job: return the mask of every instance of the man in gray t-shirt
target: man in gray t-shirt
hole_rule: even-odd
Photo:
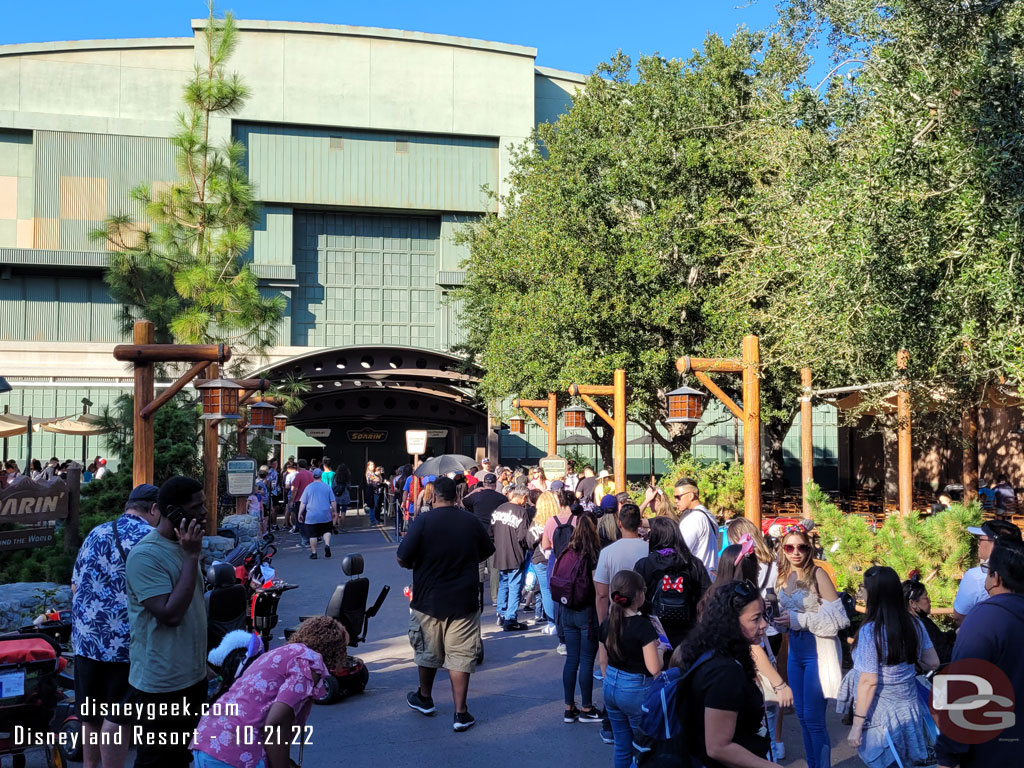
[[[638,531],[641,523],[641,513],[636,504],[626,503],[619,510],[616,522],[623,537],[601,550],[594,577],[598,623],[603,622],[607,616],[610,602],[609,586],[615,574],[622,570],[633,570],[636,562],[649,554],[648,543],[639,537]]]

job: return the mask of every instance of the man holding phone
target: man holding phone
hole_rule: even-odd
[[[204,523],[206,515],[203,485],[191,478],[176,476],[163,483],[156,500],[161,519],[154,530],[141,539],[129,553],[126,568],[126,587],[131,628],[128,702],[145,713],[139,721],[147,738],[137,745],[136,768],[187,768],[191,758],[185,734],[194,730],[207,695],[206,643],[207,626],[200,566]]]

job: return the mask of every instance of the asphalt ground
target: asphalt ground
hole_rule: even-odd
[[[471,676],[468,707],[478,724],[466,733],[452,731],[453,708],[447,674],[439,671],[433,692],[437,713],[429,718],[409,709],[404,696],[417,687],[417,674],[407,636],[409,617],[408,600],[401,594],[412,574],[397,565],[393,530],[362,528],[333,536],[332,557],[311,560],[295,534],[279,533],[274,563],[278,576],[301,587],[282,595],[274,644],[283,642],[283,628],[297,625],[299,616],[322,613],[336,585],[345,579],[340,566],[345,554],[362,553],[372,602],[383,585],[392,587],[379,615],[370,621],[367,642],[350,651],[364,659],[371,673],[366,692],[327,706],[314,706],[309,721],[312,736],[301,757],[304,768],[334,768],[340,764],[352,766],[412,766],[416,768],[450,768],[454,766],[513,766],[534,765],[611,766],[612,747],[601,742],[599,724],[564,724],[561,677],[564,658],[556,653],[557,638],[541,634],[539,628],[507,634],[495,625],[493,609],[487,605],[482,623],[485,649],[485,663]],[[862,764],[845,742],[846,730],[834,713],[829,714],[833,746],[833,765],[851,768]],[[791,713],[785,720],[786,766],[806,766],[797,719]],[[45,768],[41,753],[30,753],[27,768]],[[595,680],[595,704],[601,706],[601,683]],[[364,522],[365,517],[350,515],[348,527]],[[298,760],[299,750],[294,746],[291,757]]]

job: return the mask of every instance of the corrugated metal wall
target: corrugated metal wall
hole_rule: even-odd
[[[174,149],[168,139],[130,136],[64,132],[36,131],[35,136],[35,207],[34,246],[38,248],[55,248],[77,250],[105,250],[105,245],[89,240],[88,232],[102,223],[108,215],[127,214],[140,221],[143,217],[142,207],[130,198],[130,191],[141,183],[168,182],[177,178]]]
[[[248,148],[248,173],[260,200],[287,203],[476,212],[492,210],[495,204],[481,193],[482,185],[498,188],[499,156],[497,139],[390,133],[259,124],[235,123],[234,136]]]
[[[15,275],[8,279],[0,280],[0,339],[18,341],[42,341],[118,342],[123,340],[116,317],[120,307],[110,298],[106,285],[100,278],[83,276],[60,278],[44,275]]]

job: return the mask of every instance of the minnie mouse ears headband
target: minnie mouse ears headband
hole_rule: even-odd
[[[751,535],[748,533],[743,535],[737,543],[740,545],[741,549],[734,562],[734,567],[739,565],[740,562],[754,551],[754,541]]]

